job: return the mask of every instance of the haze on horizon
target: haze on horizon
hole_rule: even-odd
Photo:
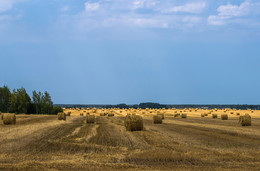
[[[24,87],[30,95],[33,90],[50,92],[55,104],[137,104],[141,102],[157,102],[163,104],[259,104],[260,70],[260,0],[215,0],[211,1],[201,0],[186,0],[182,1],[172,0],[79,0],[0,0],[0,86],[6,85],[11,89]]]

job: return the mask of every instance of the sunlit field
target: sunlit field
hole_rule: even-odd
[[[260,111],[252,110],[239,110],[227,109],[223,110],[183,109],[72,109],[63,109],[66,115],[66,120],[58,120],[57,115],[26,115],[22,114],[16,115],[16,124],[4,125],[2,121],[0,123],[0,170],[18,169],[31,170],[110,170],[114,169],[127,170],[171,170],[175,169],[186,170],[198,169],[199,170],[222,170],[226,169],[239,170],[260,170]],[[141,115],[143,122],[143,130],[137,131],[127,131],[125,125],[125,118],[127,114]],[[251,126],[242,126],[239,123],[239,117],[245,115],[246,112],[251,116]],[[156,115],[164,116],[161,124],[154,124],[153,117]],[[94,123],[88,123],[87,116],[95,115]],[[223,113],[228,115],[228,120],[222,120],[221,116]],[[217,118],[212,117],[213,114],[217,114]],[[181,117],[186,113],[186,118]]]

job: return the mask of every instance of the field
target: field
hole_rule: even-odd
[[[143,116],[144,130],[132,132],[126,131],[124,124],[124,118],[127,111],[114,110],[115,117],[101,116],[99,110],[95,113],[96,117],[96,124],[88,124],[84,123],[85,116],[80,116],[80,112],[86,115],[83,111],[71,110],[71,116],[67,116],[67,121],[58,121],[57,116],[39,115],[17,115],[17,120],[16,125],[4,125],[0,120],[0,170],[108,170],[173,170],[171,169],[181,170],[260,170],[260,110],[253,113],[249,111],[233,111],[235,114],[230,114],[231,111],[225,111],[229,116],[229,120],[221,120],[219,115],[225,112],[221,110],[211,112],[218,114],[218,118],[213,119],[211,114],[202,118],[201,115],[206,110],[190,111],[186,111],[188,118],[174,117],[174,110],[164,110],[165,114],[165,118],[162,124],[153,124],[153,116],[157,111],[141,111],[137,110],[136,113]],[[235,112],[240,112],[240,114],[249,113],[252,117],[252,126],[243,127],[238,125],[238,117]]]

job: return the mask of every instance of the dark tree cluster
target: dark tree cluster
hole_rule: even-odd
[[[15,113],[20,114],[18,113],[33,114],[57,114],[58,112],[62,112],[62,111],[61,107],[53,105],[50,94],[46,91],[44,93],[33,91],[32,98],[31,100],[31,98],[26,91],[25,88],[21,87],[20,89],[15,89],[11,92],[9,88],[6,86],[2,86],[4,87],[0,87],[0,111],[6,113]]]

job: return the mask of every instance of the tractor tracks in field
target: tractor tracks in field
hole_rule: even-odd
[[[153,122],[149,119],[145,119],[145,126],[149,131],[156,132],[162,135],[168,136],[176,142],[183,145],[192,146],[195,148],[204,149],[206,150],[213,149],[215,150],[222,149],[233,151],[235,148],[238,152],[241,146],[249,150],[260,150],[260,141],[259,137],[251,136],[246,136],[239,134],[216,128],[214,130],[214,126],[210,128],[203,126],[205,125],[189,124],[191,123],[186,124],[185,121],[171,120],[165,120],[163,124],[156,125],[151,123]]]

